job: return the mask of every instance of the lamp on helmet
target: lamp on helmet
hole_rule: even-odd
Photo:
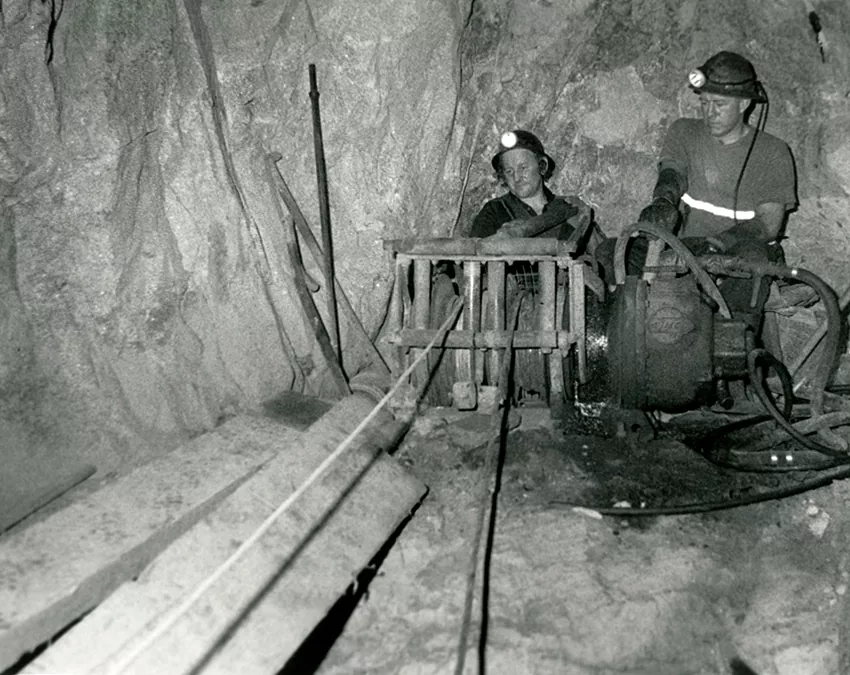
[[[500,158],[504,153],[514,149],[525,149],[529,150],[539,157],[545,159],[547,163],[546,174],[551,175],[555,167],[555,162],[545,151],[542,143],[533,133],[519,129],[502,133],[500,141],[500,146],[499,150],[493,157],[491,161],[494,170],[498,173],[500,170]]]
[[[767,103],[767,94],[758,79],[754,68],[750,62],[742,56],[732,52],[722,51],[709,58],[701,67],[692,71],[688,77],[690,87],[698,94],[704,92],[739,98],[750,99],[756,103]]]

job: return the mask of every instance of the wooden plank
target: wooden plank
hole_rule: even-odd
[[[34,455],[11,452],[3,455],[4,466],[0,476],[0,534],[94,474],[97,468],[85,462],[62,461],[55,456],[47,457],[42,453]]]
[[[278,153],[271,153],[266,155],[266,172],[267,178],[273,190],[277,190],[278,194],[284,202],[303,241],[306,245],[316,265],[324,275],[325,269],[325,257],[322,249],[276,164],[283,157]],[[389,375],[389,368],[356,313],[339,281],[334,278],[336,293],[342,312],[349,323],[349,327],[360,337],[360,341],[371,357],[371,364],[381,375]],[[279,202],[275,201],[276,206],[279,210]]]
[[[331,403],[315,397],[288,390],[263,403],[263,408],[268,416],[279,421],[290,427],[300,431],[304,431],[332,407]]]
[[[290,267],[293,271],[294,286],[301,310],[302,317],[306,325],[312,328],[319,350],[330,379],[340,397],[350,394],[349,386],[331,339],[306,283],[303,269],[299,266],[295,243],[290,243],[287,245]]]
[[[426,488],[384,451],[402,429],[388,414],[379,414],[313,487],[304,493],[270,530],[184,616],[127,668],[126,673],[276,673],[423,496]],[[108,673],[210,574],[327,458],[370,411],[373,403],[357,395],[341,400],[303,436],[302,441],[289,452],[273,459],[217,508],[158,557],[136,582],[125,584],[28,667],[23,673],[65,672],[82,673]]]
[[[547,238],[482,239],[474,238],[435,238],[429,239],[401,238],[399,239],[384,240],[384,249],[395,253],[414,257],[447,258],[472,258],[478,256],[493,258],[510,258],[522,260],[561,258],[566,260],[576,253],[576,242]]]
[[[269,419],[238,417],[166,455],[132,471],[30,527],[13,530],[0,537],[0,671],[18,661],[19,657],[52,637],[97,604],[123,582],[136,576],[154,557],[211,510],[242,481],[276,453],[292,445],[301,434]]]

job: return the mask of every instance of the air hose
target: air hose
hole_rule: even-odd
[[[776,368],[778,363],[787,374],[787,369],[769,351],[762,349],[754,349],[749,352],[747,360],[751,383],[759,400],[773,419],[784,430],[795,440],[806,448],[834,458],[843,458],[850,464],[850,454],[840,450],[836,450],[813,440],[798,431],[777,408],[774,400],[764,383],[764,374],[760,367],[765,363]]]
[[[639,222],[626,227],[617,239],[614,255],[614,271],[616,285],[625,284],[626,274],[625,258],[629,238],[635,233],[645,233],[650,234],[665,242],[680,258],[694,275],[706,294],[717,304],[720,313],[724,318],[731,319],[731,313],[726,302],[715,283],[706,270],[702,267],[694,254],[671,232],[661,227],[646,223]]]
[[[802,481],[798,484],[727,500],[685,504],[677,506],[640,508],[636,507],[586,507],[563,500],[550,500],[548,504],[583,509],[588,509],[604,516],[635,517],[653,517],[669,515],[682,515],[711,512],[751,505],[768,501],[787,498],[829,485],[834,481],[850,477],[850,467],[842,466],[824,475]]]
[[[787,424],[793,410],[794,390],[793,380],[786,366],[772,354],[764,349],[751,349],[748,354],[748,370],[752,384],[760,401],[771,416],[782,424]],[[759,361],[766,361],[766,365],[774,369],[781,383],[784,400],[783,410],[779,411],[772,393],[764,385],[764,372],[758,369]]]
[[[748,272],[754,276],[767,276],[802,282],[812,288],[818,295],[826,312],[826,333],[822,358],[812,383],[811,406],[816,416],[823,412],[824,393],[840,356],[841,311],[835,294],[831,287],[813,273],[801,268],[792,268],[765,263],[748,261],[739,258],[722,256],[703,256],[698,261],[707,267],[728,270]]]

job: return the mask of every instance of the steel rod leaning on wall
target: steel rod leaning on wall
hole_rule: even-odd
[[[315,64],[309,64],[310,96],[312,107],[315,157],[317,177],[319,205],[324,257],[325,287],[327,293],[331,343],[336,353],[338,362],[342,364],[339,325],[337,315],[335,285],[334,281],[335,277],[327,181],[319,103],[319,93],[317,87]]]

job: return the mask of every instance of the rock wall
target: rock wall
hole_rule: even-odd
[[[224,414],[255,407],[282,390],[297,389],[326,396],[332,393],[315,341],[296,301],[287,248],[289,222],[281,221],[263,169],[266,153],[281,153],[280,171],[318,237],[319,223],[308,65],[316,64],[327,167],[337,275],[371,336],[380,334],[392,275],[381,239],[413,234],[424,237],[462,234],[482,202],[499,190],[488,164],[503,130],[520,126],[536,131],[560,166],[551,184],[557,192],[577,194],[593,205],[602,228],[611,235],[634,219],[652,190],[655,158],[664,130],[676,116],[696,111],[684,78],[717,49],[736,49],[751,57],[772,98],[767,129],[788,140],[797,158],[801,206],[788,223],[788,259],[818,271],[840,290],[847,286],[850,97],[849,7],[843,0],[718,0],[707,4],[692,0],[445,0],[350,2],[152,0],[146,3],[6,0],[0,4],[0,283],[0,431],[20,442],[50,444],[59,452],[78,452],[108,467],[208,429]],[[344,366],[350,375],[369,365],[355,333],[343,324]],[[812,10],[821,18],[824,59],[807,15]],[[308,272],[321,281],[322,273],[305,251]]]

